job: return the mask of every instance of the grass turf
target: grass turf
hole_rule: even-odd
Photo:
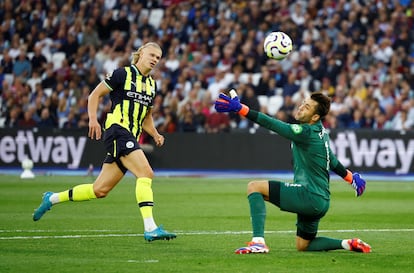
[[[104,199],[85,202],[66,203],[55,206],[38,222],[32,222],[32,210],[39,205],[42,193],[47,190],[60,191],[81,183],[92,183],[91,177],[38,176],[34,179],[22,180],[16,176],[0,175],[0,272],[123,272],[338,272],[412,272],[413,268],[414,242],[414,183],[393,181],[385,182],[368,182],[367,192],[360,198],[355,198],[352,188],[344,182],[335,181],[331,182],[332,200],[330,210],[321,223],[319,235],[340,238],[359,237],[371,244],[373,252],[369,254],[356,253],[343,250],[324,252],[296,252],[295,247],[295,215],[281,211],[272,205],[267,204],[266,241],[272,251],[266,255],[237,255],[232,252],[251,239],[251,230],[246,192],[247,179],[186,178],[155,178],[153,185],[155,200],[154,216],[157,224],[164,224],[165,229],[178,233],[178,238],[171,241],[145,242],[142,235],[143,225],[135,199],[134,178],[127,177]]]

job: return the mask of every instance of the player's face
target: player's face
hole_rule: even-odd
[[[142,52],[142,56],[141,57],[137,64],[143,74],[148,73],[157,65],[160,60],[162,55],[162,51],[158,48],[153,46],[149,46],[145,48],[144,48]]]
[[[302,103],[297,110],[295,114],[295,119],[301,123],[308,123],[312,124],[319,120],[319,116],[316,112],[317,102],[311,99],[312,98],[306,98]]]

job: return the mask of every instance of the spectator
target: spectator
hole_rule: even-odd
[[[230,130],[230,124],[229,115],[228,115],[224,113],[213,112],[207,117],[205,125],[205,131],[208,133],[214,133],[229,132]]]
[[[391,129],[393,130],[406,131],[412,129],[414,124],[414,121],[408,118],[408,114],[406,110],[405,109],[400,111],[399,111],[392,120],[391,125]]]
[[[345,96],[343,103],[348,107],[352,107],[354,101],[367,106],[363,113],[367,128],[373,127],[373,109],[368,106],[372,97],[377,98],[383,103],[383,91],[389,83],[394,104],[403,105],[412,95],[405,94],[400,98],[399,82],[409,81],[412,90],[413,59],[410,46],[413,42],[411,13],[412,5],[388,5],[386,10],[379,5],[366,6],[357,1],[351,5],[336,5],[322,4],[317,1],[283,1],[279,3],[265,1],[259,5],[253,2],[239,5],[225,1],[212,1],[205,5],[197,2],[193,7],[187,2],[178,1],[175,5],[161,6],[157,1],[141,2],[125,5],[124,1],[108,1],[108,8],[92,1],[73,2],[51,1],[46,8],[41,2],[32,3],[24,2],[3,12],[0,37],[0,48],[3,54],[1,62],[3,73],[2,89],[11,89],[3,101],[2,118],[6,116],[14,102],[23,109],[23,100],[16,100],[9,74],[13,74],[14,58],[23,49],[34,52],[31,59],[32,71],[26,78],[35,80],[29,85],[33,88],[39,80],[35,73],[39,73],[46,96],[50,96],[59,81],[67,86],[73,80],[80,88],[84,85],[94,85],[119,66],[119,61],[125,59],[123,52],[129,52],[149,40],[159,40],[165,55],[170,57],[174,66],[159,64],[157,84],[162,87],[161,105],[169,106],[174,115],[179,115],[177,105],[182,103],[197,80],[204,90],[198,94],[199,101],[204,96],[203,91],[210,94],[210,102],[203,98],[201,114],[206,117],[210,111],[212,101],[221,91],[247,83],[253,86],[257,94],[272,96],[287,84],[287,74],[294,73],[302,94],[297,91],[293,97],[293,105],[300,103],[302,97],[312,91],[319,91],[324,77],[329,78],[333,88],[330,94]],[[269,29],[280,29],[288,33],[293,40],[296,49],[284,62],[277,62],[264,56],[261,42]],[[52,56],[56,51],[66,51],[68,63],[64,77],[50,69]],[[164,9],[162,19],[155,25],[149,16],[155,7]],[[387,109],[395,115],[401,107],[388,108],[381,105],[383,111]],[[196,105],[192,105],[193,118],[197,118]],[[101,110],[103,118],[108,105],[104,105]],[[262,79],[257,82],[256,73],[261,73]],[[73,103],[77,103],[78,95],[71,99]],[[111,49],[115,54],[116,60],[111,57]],[[234,116],[229,116],[232,122],[237,121]],[[342,126],[343,122],[337,120],[338,125]],[[390,119],[388,112],[384,118]],[[74,45],[68,41],[73,38]],[[91,68],[91,76],[87,72]],[[181,89],[176,87],[179,82]]]
[[[13,66],[13,73],[14,77],[20,77],[26,80],[30,78],[32,75],[32,66],[24,50],[21,50],[20,53]]]
[[[178,124],[176,115],[175,114],[170,107],[165,107],[164,110],[164,120],[163,124],[160,125],[158,129],[160,133],[172,133],[177,131]]]
[[[75,112],[75,108],[71,108],[68,115],[66,120],[63,124],[62,129],[72,130],[74,129],[78,129],[78,122],[79,122],[76,116]]]
[[[19,106],[13,106],[10,111],[5,121],[5,127],[8,128],[18,128],[18,123],[21,117],[21,110]]]
[[[292,97],[297,91],[299,91],[300,86],[297,82],[296,76],[294,73],[290,73],[288,76],[288,81],[283,87],[283,94],[282,92],[283,97],[290,96],[288,97]]]
[[[34,46],[34,54],[30,61],[31,61],[32,68],[33,72],[35,72],[41,74],[46,70],[47,63],[48,61],[44,55],[42,53],[42,48],[39,43]]]
[[[98,33],[95,29],[94,21],[93,18],[89,18],[86,23],[82,32],[82,37],[80,45],[85,46],[91,46],[95,48],[100,47],[101,43]]]
[[[14,65],[13,58],[9,55],[9,51],[7,50],[6,49],[3,53],[3,57],[0,62],[1,65],[3,69],[3,73],[6,74],[12,74],[13,72],[13,63]]]
[[[40,117],[40,121],[37,123],[37,127],[42,128],[57,128],[57,124],[55,120],[51,115],[49,109],[45,107],[46,108],[42,108]]]
[[[348,123],[346,127],[352,129],[358,129],[363,128],[365,127],[365,123],[363,115],[361,110],[359,109],[355,109],[352,113],[352,118],[350,122]]]
[[[111,51],[110,53],[110,57],[103,63],[103,69],[104,75],[111,73],[117,68],[119,67],[120,59],[115,51]]]
[[[56,74],[55,73],[53,67],[53,63],[48,63],[47,67],[41,78],[42,78],[41,84],[42,88],[49,88],[53,89],[57,84]]]
[[[77,38],[75,33],[69,33],[67,36],[67,40],[64,41],[59,51],[64,52],[70,64],[74,59],[75,55],[76,54],[79,47],[79,42],[78,44]]]
[[[37,123],[33,116],[35,115],[35,108],[33,107],[23,113],[23,118],[19,119],[17,124],[18,128],[29,129],[36,127]]]

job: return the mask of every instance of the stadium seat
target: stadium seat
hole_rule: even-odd
[[[283,104],[284,101],[282,96],[276,95],[269,97],[268,105],[267,106],[268,114],[273,116],[274,115],[277,113]]]
[[[269,97],[265,95],[259,95],[258,98],[259,103],[262,108],[265,107],[267,109],[268,104],[269,100]]]
[[[6,73],[5,75],[4,73],[4,79],[9,85],[10,87],[13,83],[14,79],[14,75],[10,73]]]
[[[252,76],[252,83],[255,87],[256,86],[259,84],[260,79],[262,75],[261,73],[254,73]]]
[[[35,53],[33,52],[27,52],[27,58],[28,56],[29,60],[33,60],[32,59]]]
[[[152,9],[150,12],[149,18],[149,22],[153,27],[157,29],[160,25],[162,18],[163,20],[164,10],[162,9]]]
[[[53,91],[53,89],[51,88],[44,88],[44,91],[47,96],[50,97]]]
[[[66,54],[63,52],[57,52],[52,54],[52,58],[53,66],[54,70],[56,70],[62,67],[62,61],[66,58]]]

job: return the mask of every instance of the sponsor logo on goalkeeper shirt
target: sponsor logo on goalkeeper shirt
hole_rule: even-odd
[[[300,134],[301,133],[303,129],[301,125],[296,124],[292,124],[291,127],[291,128],[293,132],[293,133],[298,134]]]

